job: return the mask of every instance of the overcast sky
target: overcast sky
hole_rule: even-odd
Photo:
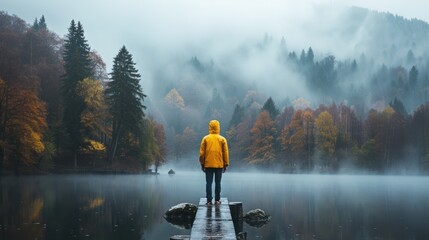
[[[417,18],[429,22],[429,1],[425,0],[292,0],[167,0],[60,0],[1,0],[0,10],[16,15],[30,23],[36,18],[44,14],[49,29],[62,36],[66,35],[71,19],[82,22],[90,48],[98,51],[109,66],[122,45],[126,46],[135,57],[137,62],[144,64],[154,57],[161,58],[160,54],[161,50],[170,49],[167,54],[174,55],[174,51],[187,51],[186,46],[195,46],[194,42],[205,42],[209,45],[211,41],[223,42],[245,41],[247,37],[262,36],[267,33],[278,38],[285,35],[288,43],[293,42],[291,35],[302,29],[301,23],[317,14],[313,8],[321,5],[333,10],[347,6],[357,6],[400,15],[409,18]],[[313,43],[302,42],[304,38],[297,38],[295,43],[304,45],[299,47],[305,48]]]

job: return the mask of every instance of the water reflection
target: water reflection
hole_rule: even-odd
[[[250,239],[260,237],[271,239],[428,239],[429,232],[426,227],[429,222],[429,207],[426,203],[429,199],[429,183],[428,178],[411,177],[337,176],[292,176],[273,176],[269,178],[263,178],[266,187],[258,190],[248,189],[251,201],[244,203],[244,208],[262,208],[272,215],[272,221],[261,229],[255,229],[244,225]],[[248,186],[256,184],[253,179],[245,179]],[[266,197],[257,197],[258,194]]]
[[[87,176],[42,176],[40,177],[10,177],[2,179],[1,190],[1,199],[2,207],[0,214],[3,220],[2,224],[1,239],[79,239],[83,238],[92,239],[139,239],[145,234],[145,230],[152,226],[161,209],[159,205],[161,193],[152,182],[147,182],[133,176],[124,177],[106,176],[91,177]]]
[[[262,209],[271,215],[271,222],[260,228],[255,228],[244,223],[243,227],[250,239],[429,239],[429,177],[329,176],[281,175],[229,173],[223,176],[223,196],[232,201],[243,202],[243,212],[258,208]],[[156,176],[137,175],[125,176],[49,176],[23,177],[2,177],[0,184],[0,240],[38,239],[166,239],[175,234],[190,234],[190,229],[177,229],[163,219],[164,212],[172,206],[182,202],[188,202],[196,204],[205,193],[203,172],[177,172],[173,177],[163,174]]]

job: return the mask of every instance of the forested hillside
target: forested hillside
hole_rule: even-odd
[[[114,60],[112,71],[108,77],[105,63],[98,53],[92,50],[85,39],[83,25],[79,22],[71,21],[67,36],[61,38],[49,30],[48,24],[43,15],[31,25],[16,16],[0,11],[0,170],[18,172],[40,172],[66,169],[71,168],[84,170],[89,169],[109,169],[113,171],[144,171],[152,164],[159,166],[165,160],[166,152],[163,126],[151,118],[145,117],[144,93],[140,85],[141,78],[130,54],[123,45]]]
[[[321,38],[314,38],[315,45],[320,46],[319,41],[330,39],[332,45],[338,44],[338,48],[327,51],[309,46],[298,49],[290,48],[287,39],[294,36],[270,36],[268,32],[256,41],[244,41],[238,45],[225,47],[228,51],[217,53],[208,46],[206,50],[181,61],[169,61],[154,70],[154,94],[151,98],[152,112],[166,127],[170,156],[179,162],[190,162],[196,156],[200,137],[207,133],[207,122],[213,118],[220,119],[223,133],[230,141],[232,159],[246,166],[253,165],[257,167],[283,169],[287,171],[314,170],[330,171],[344,167],[358,167],[380,171],[391,169],[399,170],[427,168],[428,138],[425,129],[429,128],[426,121],[429,80],[429,25],[423,21],[406,19],[386,13],[373,12],[359,8],[349,8],[327,21],[309,24],[309,29],[319,29]],[[319,19],[324,19],[331,12],[321,9]]]

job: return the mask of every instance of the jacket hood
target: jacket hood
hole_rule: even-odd
[[[209,124],[209,133],[212,134],[220,134],[220,125],[219,121],[215,120],[211,120]]]

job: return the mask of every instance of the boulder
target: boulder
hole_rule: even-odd
[[[179,204],[174,206],[165,212],[164,217],[168,222],[179,228],[184,229],[190,229],[192,226],[193,221],[194,221],[197,210],[197,206],[193,204],[189,203],[181,203]]]
[[[262,210],[260,209],[254,209],[256,210],[252,210],[245,214],[243,217],[246,223],[253,227],[257,227],[258,228],[263,226],[269,222],[271,218],[271,217]]]
[[[171,168],[168,172],[168,174],[175,174],[175,171],[172,169]]]

